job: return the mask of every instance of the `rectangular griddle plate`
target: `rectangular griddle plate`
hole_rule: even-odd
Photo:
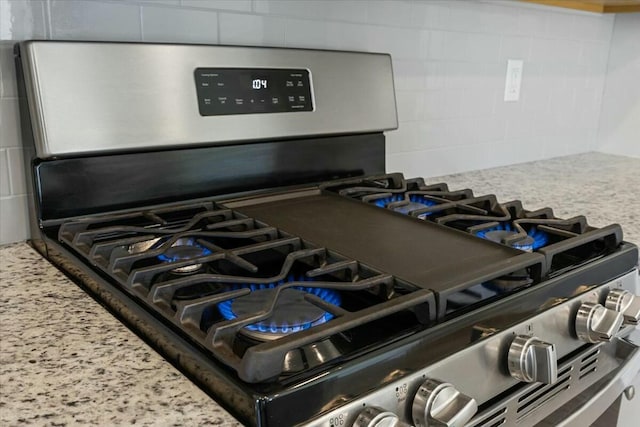
[[[297,196],[268,196],[223,203],[227,207],[318,245],[334,251],[409,282],[421,288],[433,290],[442,297],[485,281],[531,266],[543,267],[544,257],[535,253],[529,253],[488,241],[457,230],[404,215],[361,202],[318,191],[308,191]],[[441,310],[445,304],[439,304]]]

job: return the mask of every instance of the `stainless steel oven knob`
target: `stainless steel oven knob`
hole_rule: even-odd
[[[586,342],[595,343],[609,341],[614,337],[620,328],[623,322],[623,315],[613,310],[608,309],[600,304],[594,303],[583,303],[579,309],[575,321],[575,330],[578,338]]]
[[[637,296],[626,290],[620,289],[615,289],[610,291],[606,298],[605,305],[606,308],[622,313],[624,320],[624,324],[634,325],[638,325],[640,318],[640,297]]]
[[[363,410],[358,416],[353,424],[353,427],[393,427],[398,425],[399,420],[397,415],[392,412],[390,412],[378,407],[370,406]]]
[[[557,380],[557,357],[554,345],[540,340],[536,337],[522,335],[518,335],[511,343],[508,354],[508,368],[512,377],[521,381],[529,383],[535,382],[539,382],[547,384],[554,384]]]
[[[416,427],[444,426],[448,427],[462,427],[473,417],[477,410],[477,403],[474,399],[461,393],[451,384],[432,379],[427,379],[419,388],[414,398],[412,408],[412,415],[413,421]]]

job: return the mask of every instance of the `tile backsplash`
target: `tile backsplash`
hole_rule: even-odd
[[[16,86],[11,49],[14,41],[33,38],[239,44],[302,47],[390,52],[393,56],[400,128],[388,134],[387,169],[413,175],[432,176],[593,150],[595,145],[614,17],[522,4],[511,1],[396,1],[165,0],[0,0],[0,244],[27,238],[26,192],[22,162],[23,150],[19,136]],[[519,102],[503,102],[507,58],[525,60]]]

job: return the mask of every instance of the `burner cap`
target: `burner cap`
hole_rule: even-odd
[[[493,230],[485,233],[484,238],[499,243],[503,243],[510,237],[519,234],[515,231],[503,230]],[[530,236],[528,236],[523,239],[511,243],[510,246],[521,250],[528,251],[532,251],[533,249],[534,239]]]
[[[334,316],[304,299],[305,294],[309,293],[317,296],[328,302],[336,305],[340,305],[340,296],[336,291],[328,289],[304,287],[285,288],[280,294],[270,318],[243,328],[242,333],[252,338],[262,341],[266,341],[279,338],[286,335],[310,328],[328,321]],[[265,302],[273,298],[276,288],[265,288],[256,290],[247,295],[220,303],[218,307],[223,317],[230,320],[249,314],[259,312],[264,308]]]
[[[404,214],[408,214],[412,211],[435,205],[435,202],[419,194],[411,194],[407,197],[403,194],[394,194],[391,196],[385,197],[374,200],[372,203],[379,207],[386,208],[389,204],[399,202],[406,201],[407,203],[400,206],[392,207],[393,210]],[[429,212],[424,215],[432,214]]]
[[[548,243],[549,237],[544,231],[539,230],[535,227],[532,227],[529,231],[526,237],[517,241],[509,243],[509,246],[525,251],[531,252],[544,246]],[[504,244],[508,238],[517,234],[510,222],[505,224],[500,224],[495,227],[479,231],[475,234],[479,237],[499,243]]]
[[[156,258],[164,262],[175,262],[188,260],[210,255],[212,252],[208,249],[197,243],[194,238],[179,238],[172,245]],[[202,268],[202,262],[176,268],[170,271],[179,274],[189,274],[197,271]]]

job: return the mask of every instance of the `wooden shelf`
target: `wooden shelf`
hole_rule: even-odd
[[[640,0],[522,0],[532,3],[547,5],[580,10],[599,13],[619,13],[640,12]]]

